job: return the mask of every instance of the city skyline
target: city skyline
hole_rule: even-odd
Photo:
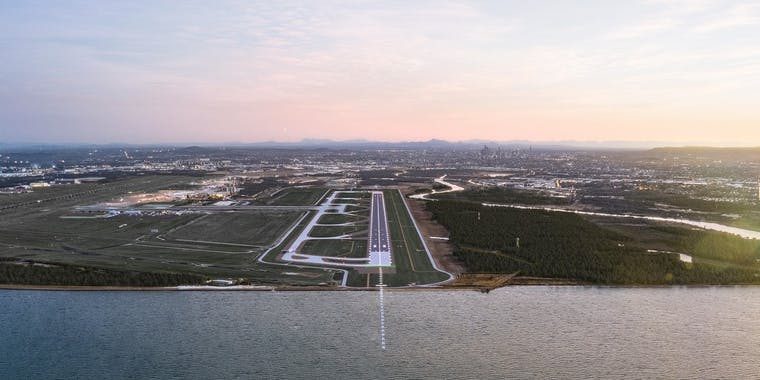
[[[684,145],[760,145],[755,96],[760,88],[760,54],[754,38],[760,33],[760,5],[749,2],[648,0],[628,3],[591,2],[581,7],[571,2],[426,2],[410,6],[402,2],[228,3],[212,6],[201,3],[143,2],[124,4],[113,2],[58,4],[4,2],[0,16],[4,62],[0,70],[0,141],[42,143],[142,143],[299,141],[303,139],[422,141],[427,139],[561,142],[566,141],[660,141]]]

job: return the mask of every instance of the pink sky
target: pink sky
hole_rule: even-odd
[[[403,2],[262,2],[207,5],[101,2],[96,6],[0,4],[0,21],[4,26],[4,61],[0,69],[0,141],[57,142],[249,142],[269,140],[291,141],[309,138],[396,140],[448,139],[624,141],[666,141],[683,144],[760,145],[760,48],[760,6],[741,2],[714,1],[644,0],[636,2],[419,2],[412,6]]]

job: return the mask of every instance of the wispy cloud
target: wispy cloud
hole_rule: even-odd
[[[709,20],[694,28],[696,32],[710,32],[738,27],[751,26],[756,26],[760,25],[760,4],[739,4],[733,6],[726,10],[718,14]]]
[[[644,0],[645,4],[657,6],[665,11],[686,14],[706,11],[725,2],[722,0]]]
[[[681,23],[673,18],[658,18],[656,19],[645,20],[637,24],[624,27],[609,34],[609,38],[616,39],[637,38],[646,36],[673,29]]]
[[[313,137],[405,139],[410,138],[512,138],[569,137],[628,138],[666,118],[675,131],[689,129],[711,133],[701,119],[716,121],[728,114],[747,115],[742,128],[760,121],[760,116],[748,105],[760,90],[759,58],[751,32],[759,34],[757,7],[714,0],[652,0],[618,3],[600,1],[592,7],[579,3],[533,2],[383,1],[379,2],[307,1],[226,1],[214,7],[201,2],[124,4],[103,1],[94,6],[45,4],[0,3],[0,50],[4,53],[0,70],[0,135],[30,139],[69,135],[111,140],[170,139],[190,134],[211,140],[244,140]],[[741,27],[750,34],[697,33]],[[727,124],[721,134],[739,133],[744,130]],[[646,131],[664,134],[661,126]]]

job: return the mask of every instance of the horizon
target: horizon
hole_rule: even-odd
[[[640,150],[663,149],[760,149],[760,145],[719,145],[681,144],[673,142],[633,141],[576,141],[572,140],[552,141],[506,140],[501,141],[480,139],[458,140],[448,140],[432,138],[425,140],[372,140],[362,139],[342,140],[306,138],[296,141],[278,141],[274,140],[243,142],[228,141],[214,142],[194,142],[190,141],[129,143],[125,142],[104,142],[100,143],[90,142],[0,142],[0,149],[7,148],[16,149],[53,147],[58,148],[103,147],[167,147],[180,148],[199,147],[203,148],[246,147],[265,149],[275,147],[309,148],[352,147],[442,144],[452,146],[505,146],[520,147],[576,149],[603,150]]]
[[[67,0],[0,0],[0,339],[0,379],[219,378],[307,379],[700,378],[757,378],[760,307],[760,0],[274,0]]]
[[[62,4],[10,3],[0,4],[5,60],[0,72],[5,85],[0,91],[0,141],[15,143],[172,144],[198,140],[208,144],[300,141],[306,139],[397,141],[446,140],[624,142],[631,144],[654,141],[677,145],[760,146],[760,117],[753,100],[760,89],[760,53],[755,47],[760,28],[760,4],[732,1],[643,0],[624,4],[598,1],[581,6],[571,3],[478,2],[420,3],[411,6],[394,0],[356,4],[339,2],[227,3],[214,6],[198,3],[111,2]]]

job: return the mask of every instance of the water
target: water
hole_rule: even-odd
[[[545,287],[511,287],[485,294],[473,292],[388,291],[384,294],[387,350],[380,349],[378,295],[374,292],[68,292],[0,291],[0,379],[207,378],[360,378],[457,378],[461,379],[548,378],[756,378],[760,375],[760,287],[656,288]]]

